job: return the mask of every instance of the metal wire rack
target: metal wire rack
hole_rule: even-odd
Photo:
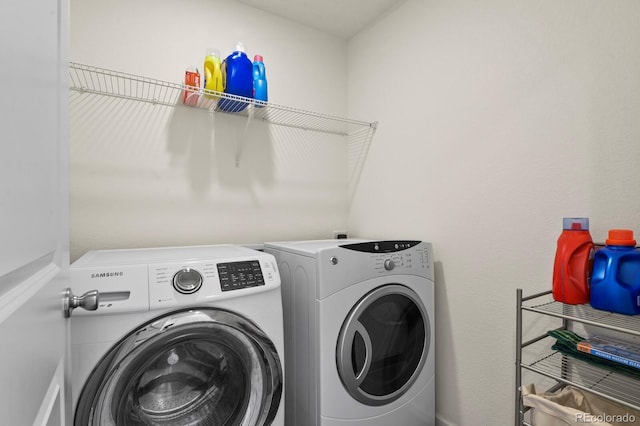
[[[588,391],[606,399],[620,403],[636,410],[640,410],[640,382],[637,378],[626,376],[605,366],[597,366],[561,353],[551,348],[553,339],[544,334],[524,342],[522,333],[523,321],[522,312],[527,311],[562,319],[562,328],[569,329],[573,323],[580,323],[627,334],[631,336],[640,336],[640,316],[628,316],[594,309],[587,305],[569,305],[554,301],[551,290],[523,297],[521,288],[517,290],[516,377],[515,425],[529,425],[524,417],[527,410],[522,403],[521,387],[522,383],[522,370],[527,370],[553,380],[557,384],[554,389],[566,385],[570,385]]]
[[[552,295],[546,292],[542,296],[532,299],[528,302],[523,303],[522,309],[528,311],[535,312],[586,324],[592,325],[633,335],[640,336],[640,316],[632,316],[619,314],[606,311],[593,309],[588,304],[578,305],[569,305],[554,301]]]
[[[278,125],[346,136],[366,134],[371,139],[377,126],[377,122],[359,121],[300,109],[225,93],[212,91],[116,71],[70,62],[69,68],[70,89],[80,92],[110,96],[168,106],[186,105],[211,111],[217,113],[240,115]]]
[[[522,368],[538,373],[566,384],[591,392],[600,396],[632,407],[640,411],[640,381],[602,367],[594,366],[590,364],[562,354],[561,352],[549,350],[534,361],[522,364]],[[538,344],[527,350],[534,350]],[[544,342],[549,346],[548,341]]]

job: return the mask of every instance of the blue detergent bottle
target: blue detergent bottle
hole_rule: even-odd
[[[253,84],[252,63],[244,51],[244,45],[238,41],[235,51],[224,60],[222,68],[223,78],[225,81],[225,93],[250,98],[253,96]],[[246,107],[248,103],[237,100],[229,99],[220,99],[217,109],[228,112],[238,112],[243,111]]]
[[[258,107],[263,107],[268,100],[268,89],[267,83],[265,66],[261,55],[255,55],[253,62],[253,96],[256,101],[255,106]]]
[[[595,252],[590,291],[590,303],[593,308],[630,315],[640,314],[640,251],[635,247],[636,243],[632,230],[620,229],[609,230],[606,246]]]

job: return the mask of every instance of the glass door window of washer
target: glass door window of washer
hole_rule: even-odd
[[[234,313],[216,309],[202,309],[176,312],[162,317],[142,326],[115,345],[100,362],[85,385],[77,407],[75,425],[213,425],[220,426],[243,425],[259,426],[271,424],[280,403],[282,388],[282,370],[274,344],[253,323]]]

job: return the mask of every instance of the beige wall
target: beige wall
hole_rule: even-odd
[[[640,4],[635,1],[438,1],[411,0],[349,41],[349,114],[375,117],[380,123],[350,209],[349,228],[353,235],[381,238],[406,237],[433,241],[436,266],[436,323],[437,411],[441,425],[513,425],[515,314],[515,289],[522,286],[527,294],[550,288],[553,258],[563,216],[590,216],[593,238],[603,242],[610,227],[632,227],[640,234],[640,143],[640,26]]]
[[[331,238],[333,231],[346,229],[348,201],[347,187],[348,149],[344,137],[266,125],[262,122],[215,115],[185,107],[174,108],[74,92],[71,97],[71,260],[91,249],[222,243],[260,243],[266,240]],[[265,61],[271,102],[339,116],[346,116],[346,41],[234,2],[213,0],[71,1],[71,61],[177,83],[182,81],[185,68],[192,63],[201,69],[207,47],[218,47],[225,56],[233,50],[237,41],[243,41],[250,57],[261,53]],[[234,165],[238,143],[243,147],[239,166]]]

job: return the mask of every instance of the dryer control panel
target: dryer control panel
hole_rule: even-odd
[[[432,246],[429,242],[410,240],[394,240],[392,241],[370,241],[344,244],[322,249],[317,252],[317,258],[320,266],[318,274],[323,281],[322,285],[316,287],[316,298],[321,300],[343,289],[356,283],[380,278],[389,283],[401,283],[405,276],[411,276],[430,281],[434,281],[434,276],[432,256]]]
[[[412,240],[401,240],[397,241],[379,241],[363,242],[341,245],[340,247],[356,251],[370,253],[393,253],[403,251],[418,245],[422,241]]]
[[[393,271],[403,273],[408,273],[412,270],[419,269],[430,269],[429,246],[415,240],[395,240],[393,241],[375,241],[341,245],[340,247],[356,252],[367,254],[372,264],[366,265],[381,274]]]

